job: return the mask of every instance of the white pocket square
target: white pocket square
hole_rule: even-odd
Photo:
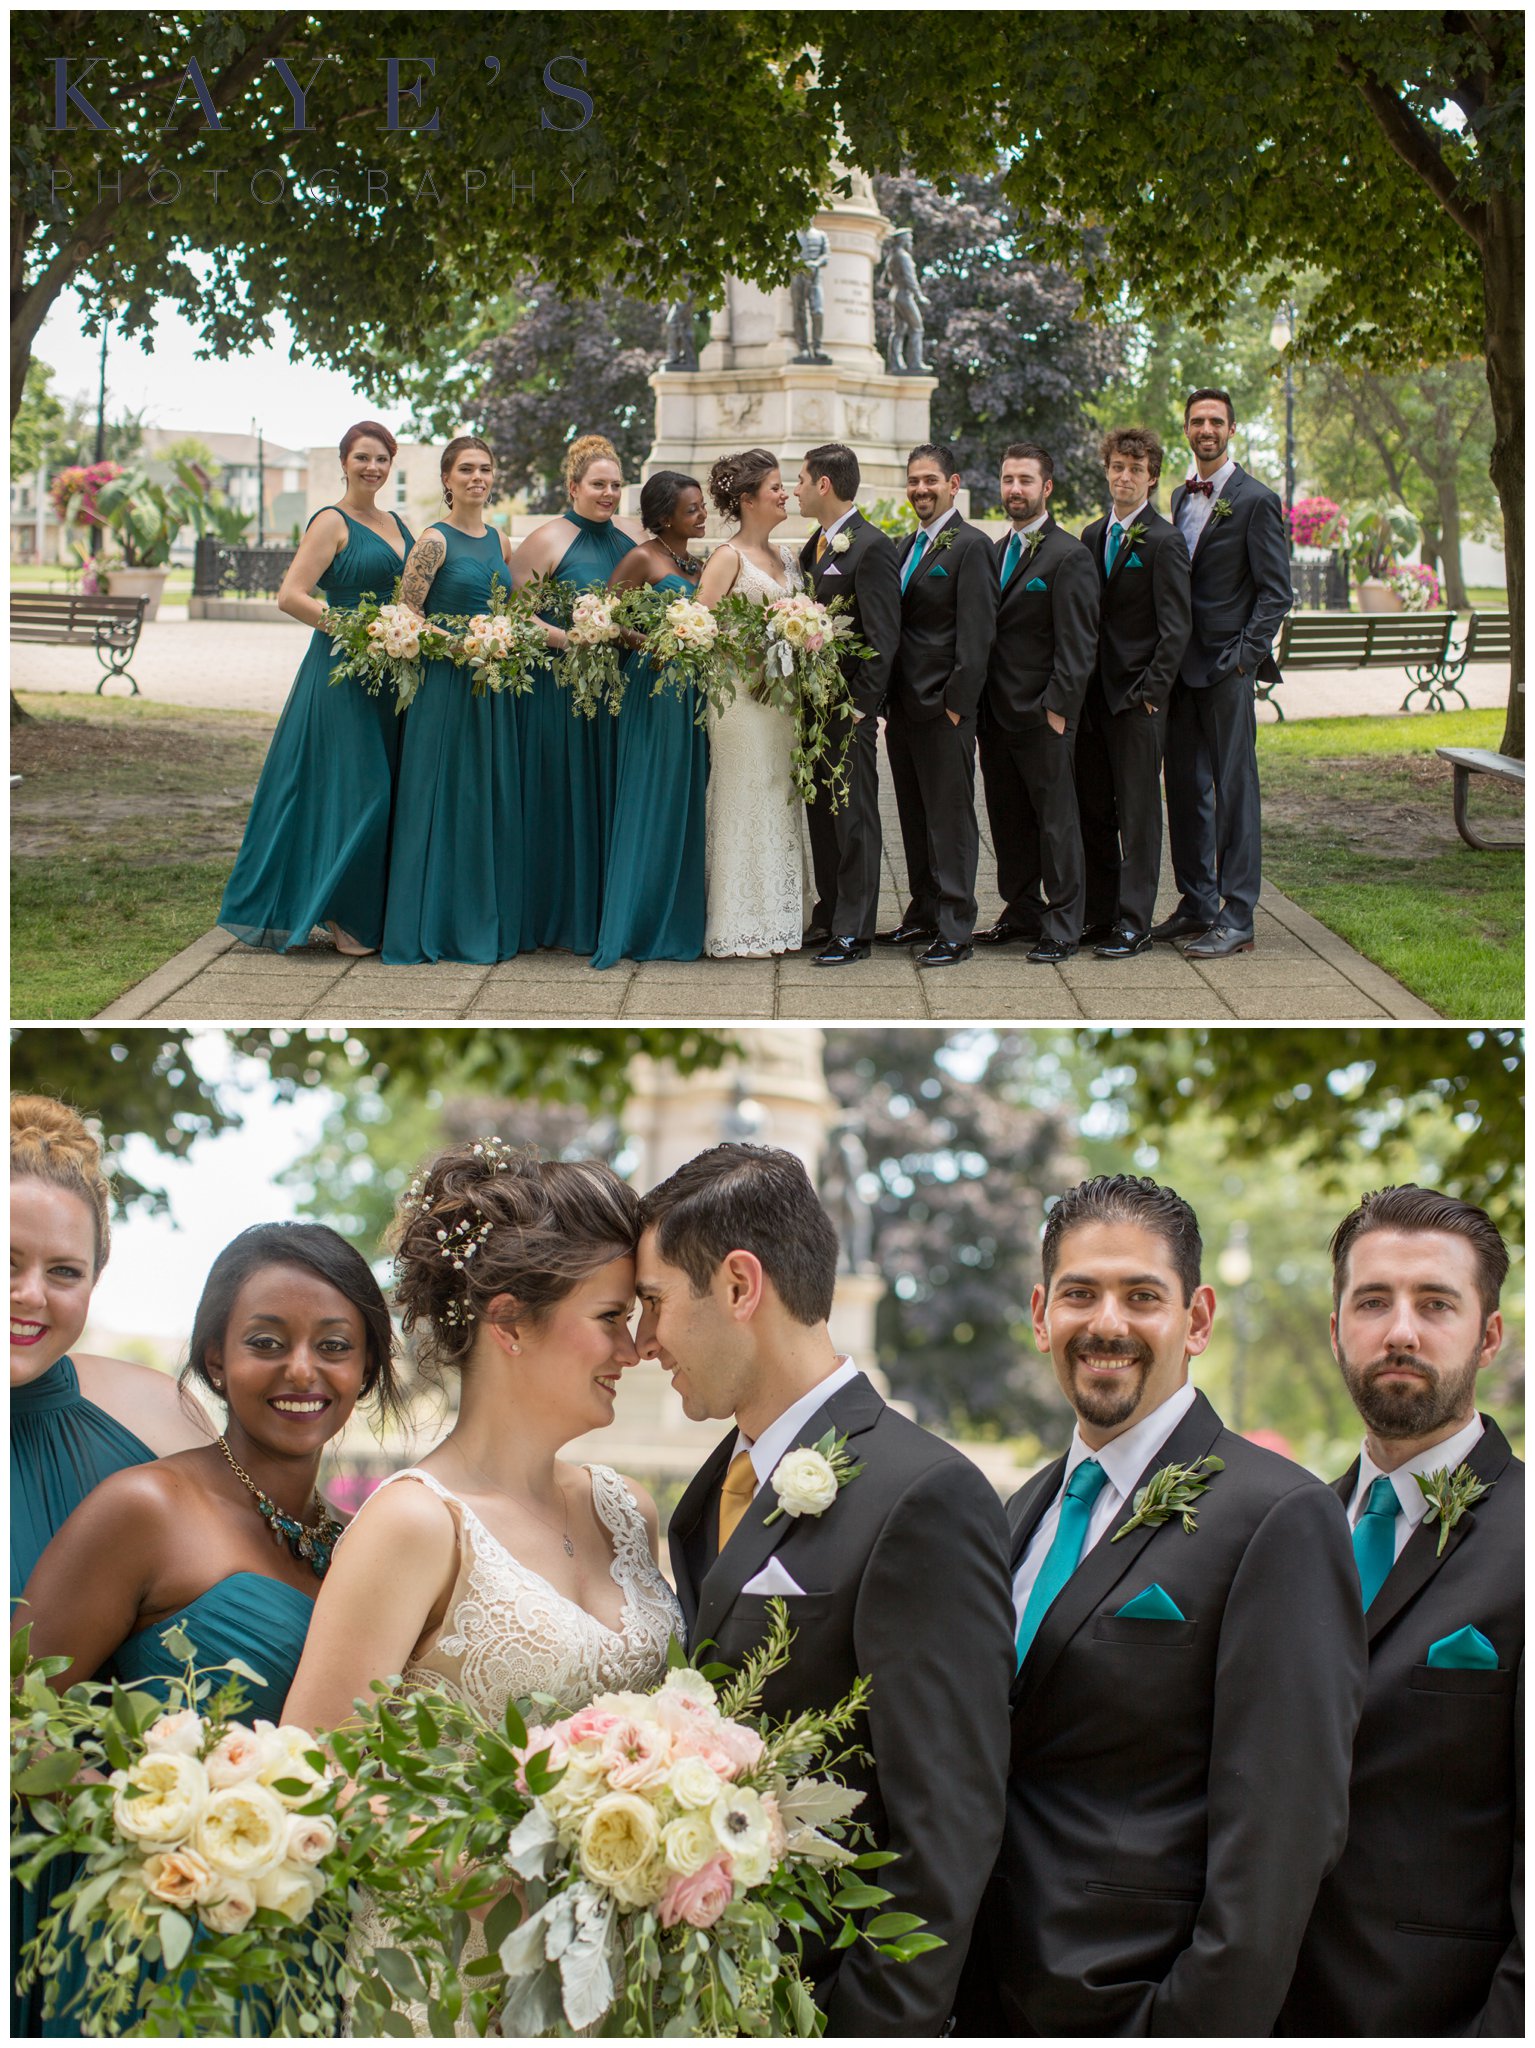
[[[835,563],[831,563],[824,567],[820,572],[823,579],[835,576],[841,576],[842,573]]]
[[[742,1593],[760,1596],[782,1595],[786,1596],[803,1595],[804,1589],[798,1585],[776,1555],[752,1578],[742,1588]]]

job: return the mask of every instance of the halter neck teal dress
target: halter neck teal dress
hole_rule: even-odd
[[[425,664],[420,689],[409,710],[399,768],[382,957],[390,965],[446,961],[488,964],[509,958],[523,949],[523,830],[517,701],[495,693],[473,696],[469,672],[438,660]],[[447,552],[428,593],[426,616],[472,615],[489,609],[494,579],[512,587],[499,536],[493,529],[476,538],[438,521]]]
[[[569,695],[556,681],[551,668],[536,672],[532,692],[517,701],[522,755],[525,945],[592,953],[599,930],[608,832],[616,780],[619,719],[602,708],[591,719],[572,713]],[[576,590],[594,584],[606,587],[614,567],[635,544],[609,520],[594,520],[566,510],[574,535],[554,574]]]
[[[592,967],[606,969],[624,958],[693,960],[702,955],[705,929],[704,845],[708,744],[706,732],[696,724],[697,690],[653,692],[654,670],[642,652],[635,650],[626,658],[626,687],[618,720],[617,761],[600,926]],[[693,596],[697,585],[670,571],[651,587],[670,596]]]
[[[388,839],[402,723],[389,691],[372,697],[355,681],[331,686],[331,637],[316,628],[276,728],[257,785],[240,850],[221,902],[218,923],[248,946],[284,951],[307,944],[312,928],[332,920],[364,946],[377,947],[382,936]],[[348,526],[348,539],[318,585],[331,605],[346,610],[370,595],[387,600],[403,568],[404,556],[337,506]],[[414,538],[395,514],[407,555]]]
[[[48,1542],[83,1499],[103,1478],[124,1467],[153,1460],[155,1453],[132,1432],[83,1395],[72,1360],[65,1355],[35,1381],[11,1390],[10,1502],[12,1598],[18,1598]],[[14,1960],[22,1943],[32,1937],[55,1892],[74,1874],[56,1861],[44,1868],[31,1892],[11,1882],[11,1951]],[[11,1992],[11,2037],[35,2036],[43,2031],[40,1986],[24,1996]]]

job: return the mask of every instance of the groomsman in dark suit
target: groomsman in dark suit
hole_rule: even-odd
[[[1161,863],[1162,827],[1160,773],[1170,697],[1190,630],[1189,559],[1182,537],[1151,505],[1164,459],[1159,436],[1147,429],[1122,427],[1105,435],[1101,451],[1113,510],[1084,529],[1081,539],[1098,565],[1102,589],[1097,666],[1086,697],[1076,749],[1076,778],[1086,865],[1085,938],[1100,958],[1128,959],[1148,950]]]
[[[1084,878],[1073,756],[1082,703],[1097,656],[1099,580],[1084,550],[1050,515],[1054,461],[1040,443],[1026,442],[1009,447],[1003,455],[1000,490],[1013,530],[994,544],[1000,587],[996,632],[980,714],[979,757],[1004,909],[994,925],[976,935],[977,943],[996,945],[1028,939],[1030,963],[1055,964],[1075,955],[1082,923]]]
[[[1193,627],[1169,710],[1165,769],[1169,838],[1180,902],[1153,935],[1161,941],[1188,936],[1190,957],[1215,958],[1252,950],[1261,868],[1260,794],[1256,753],[1255,679],[1279,680],[1271,646],[1293,601],[1283,509],[1276,495],[1242,469],[1227,452],[1235,413],[1229,392],[1201,388],[1185,402],[1185,429],[1195,460],[1195,471],[1173,493],[1171,511],[1192,558]]]
[[[765,1635],[771,1598],[783,1598],[795,1636],[790,1664],[766,1680],[763,1709],[774,1719],[838,1703],[862,1674],[871,1680],[869,1710],[854,1737],[869,1754],[844,1766],[846,1783],[865,1794],[857,1815],[899,1859],[878,1877],[892,1893],[889,1910],[918,1913],[944,1945],[904,1965],[888,1961],[866,1940],[843,1952],[808,1939],[804,1964],[832,2036],[939,2036],[949,2018],[978,1903],[1002,1832],[1012,1657],[1005,1518],[993,1489],[973,1462],[890,1407],[850,1359],[837,1357],[827,1326],[837,1274],[837,1235],[800,1162],[785,1151],[728,1143],[701,1154],[644,1197],[637,1268],[641,1353],[660,1360],[691,1419],[731,1420],[731,1427],[684,1493],[672,1517],[668,1542],[691,1645],[712,1640],[720,1661],[737,1667]],[[822,1504],[791,1517],[780,1510],[772,1476],[789,1451],[816,1446],[830,1431],[845,1438],[848,1462],[862,1468]]]
[[[853,632],[874,650],[872,659],[849,659],[842,665],[853,703],[853,728],[848,755],[848,803],[834,812],[822,781],[807,812],[816,898],[805,944],[822,947],[815,964],[834,967],[868,957],[877,917],[882,839],[878,804],[878,716],[884,704],[901,628],[898,554],[887,534],[864,518],[854,502],[861,481],[857,456],[844,444],[822,444],[806,454],[795,491],[801,512],[817,522],[817,530],[801,549],[800,566],[817,600],[847,599]]]
[[[1320,1890],[1277,2032],[1297,2036],[1523,2036],[1523,1836],[1524,1468],[1494,1420],[1475,1411],[1475,1377],[1496,1356],[1503,1334],[1498,1302],[1509,1254],[1484,1211],[1434,1191],[1408,1186],[1368,1195],[1334,1235],[1333,1351],[1366,1429],[1359,1458],[1335,1486],[1352,1525],[1370,1652],[1365,1706],[1355,1743],[1347,1848]],[[1447,1473],[1485,1489],[1447,1525],[1423,1489],[1442,1497]]]
[[[925,969],[952,966],[972,957],[979,837],[974,800],[977,715],[995,631],[998,583],[990,542],[955,509],[961,480],[953,450],[933,443],[914,449],[908,461],[908,497],[919,522],[901,557],[901,629],[886,726],[886,742],[898,807],[910,894],[907,908],[897,928],[875,936],[881,944],[924,946],[917,963]]]
[[[1003,2035],[1267,2035],[1279,2013],[1319,1884],[1344,1849],[1351,1749],[1365,1688],[1364,1629],[1346,1519],[1332,1490],[1298,1466],[1233,1434],[1189,1380],[1189,1361],[1207,1347],[1216,1301],[1201,1279],[1198,1221],[1182,1198],[1148,1180],[1114,1175],[1077,1185],[1049,1212],[1032,1306],[1034,1332],[1078,1418],[1067,1452],[1030,1480],[1009,1504],[1017,1643],[1006,1832],[972,1947],[958,2010],[960,2033]]]

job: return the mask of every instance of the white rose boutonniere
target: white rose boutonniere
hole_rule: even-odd
[[[831,1430],[813,1447],[799,1447],[785,1454],[769,1478],[780,1505],[763,1520],[766,1527],[780,1517],[820,1516],[832,1504],[841,1488],[857,1477],[864,1467],[852,1463],[846,1449],[846,1438]]]
[[[851,544],[851,537],[843,531],[836,534],[829,543],[829,549],[832,554],[837,555],[845,554],[849,549]]]

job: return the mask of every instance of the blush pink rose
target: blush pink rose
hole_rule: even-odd
[[[529,1728],[527,1743],[516,1751],[520,1764],[525,1766],[528,1759],[547,1751],[546,1768],[551,1771],[564,1770],[570,1761],[568,1746],[561,1732],[535,1725]],[[526,1794],[529,1790],[524,1769],[519,1769],[517,1780],[518,1790]]]
[[[732,1775],[754,1769],[761,1761],[765,1751],[765,1744],[757,1732],[743,1724],[722,1720],[716,1731],[716,1740],[719,1747],[733,1762]]]
[[[665,1776],[672,1760],[672,1743],[667,1730],[635,1720],[618,1718],[603,1740],[602,1758],[609,1784],[616,1790],[640,1790]]]
[[[560,1732],[565,1742],[572,1747],[586,1741],[602,1742],[619,1721],[621,1717],[610,1711],[587,1705],[560,1724]]]
[[[670,1928],[680,1920],[698,1929],[710,1928],[731,1903],[734,1889],[730,1859],[720,1854],[691,1875],[673,1877],[659,1903],[659,1917],[664,1928]]]

